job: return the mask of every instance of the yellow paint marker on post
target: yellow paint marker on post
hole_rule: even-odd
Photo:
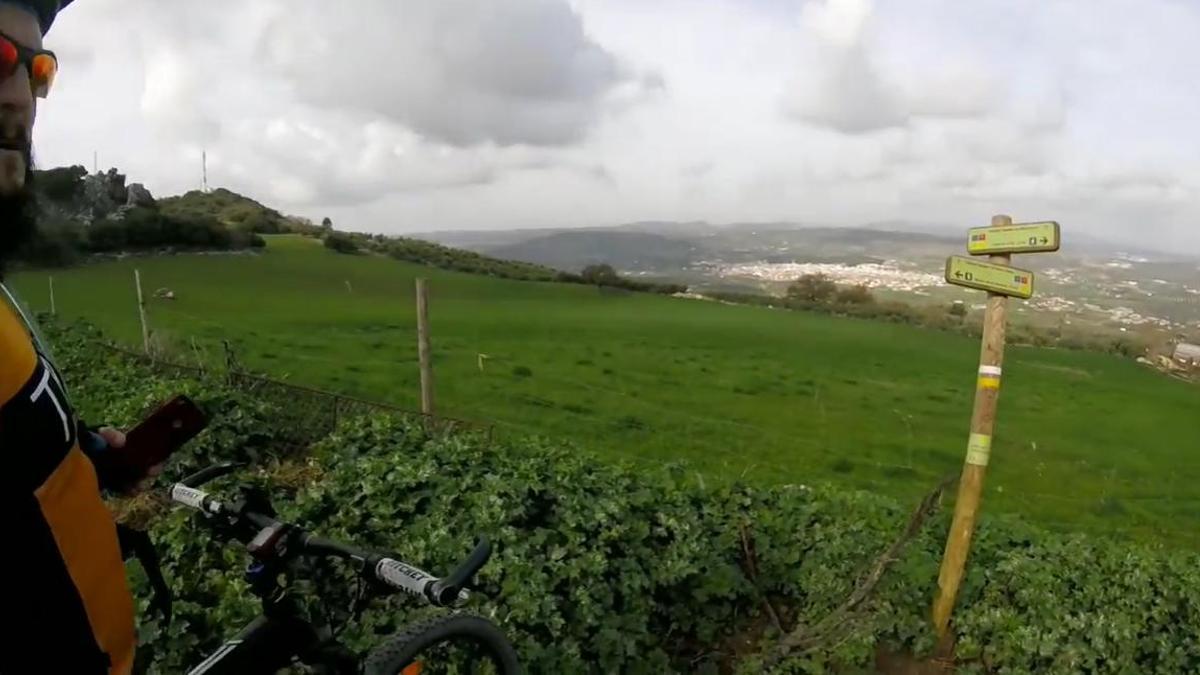
[[[999,389],[1002,370],[1000,367],[992,366],[981,366],[979,369],[979,375],[977,383],[977,388],[982,389]]]

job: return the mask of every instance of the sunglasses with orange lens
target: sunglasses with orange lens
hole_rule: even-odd
[[[47,50],[28,48],[0,32],[0,81],[15,74],[18,67],[23,65],[28,71],[31,89],[35,97],[46,98],[56,76],[58,64],[54,53]]]

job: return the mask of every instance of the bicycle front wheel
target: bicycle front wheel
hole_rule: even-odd
[[[519,675],[521,671],[514,648],[499,628],[481,617],[465,615],[453,615],[428,620],[406,628],[372,651],[365,661],[364,675],[434,675],[444,673],[454,675],[478,674]]]

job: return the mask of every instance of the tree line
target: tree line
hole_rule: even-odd
[[[114,169],[91,176],[82,165],[36,171],[32,184],[37,207],[38,231],[17,257],[20,262],[40,266],[64,266],[76,263],[90,255],[130,251],[193,250],[228,250],[264,247],[261,234],[294,233],[322,239],[326,247],[343,254],[370,252],[409,262],[463,272],[510,279],[585,284],[631,291],[670,294],[688,290],[684,285],[630,279],[621,276],[608,264],[591,265],[577,274],[535,264],[501,259],[416,239],[335,230],[328,216],[319,225],[305,218],[287,216],[256,201],[223,188],[205,192],[197,190],[155,201],[141,185],[125,186],[126,177]]]
[[[707,292],[705,297],[730,303],[815,312],[915,325],[976,337],[982,333],[979,321],[967,321],[971,311],[965,303],[915,305],[898,300],[878,300],[866,285],[840,285],[824,274],[803,274],[789,285],[784,297],[734,292]],[[1067,333],[1062,326],[1037,326],[1030,324],[1010,325],[1007,340],[1013,344],[1104,352],[1133,359],[1146,353],[1151,344],[1146,338],[1134,334],[1106,335],[1090,331]]]
[[[474,252],[445,246],[431,242],[409,238],[346,232],[334,230],[326,218],[318,232],[327,248],[342,254],[377,253],[398,260],[469,273],[518,280],[581,284],[639,292],[670,294],[685,292],[687,285],[635,280],[620,276],[609,264],[599,264],[587,266],[579,273],[567,272],[536,264],[495,258]]]

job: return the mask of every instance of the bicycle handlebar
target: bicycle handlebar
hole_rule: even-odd
[[[238,531],[251,555],[260,558],[289,557],[298,555],[331,556],[352,560],[360,564],[360,575],[386,586],[424,599],[433,605],[446,607],[468,600],[469,592],[464,588],[488,560],[491,553],[491,544],[487,538],[480,538],[473,551],[447,577],[439,578],[405,562],[312,534],[297,526],[282,522],[269,515],[253,511],[243,502],[223,502],[194,486],[233,470],[236,465],[221,465],[205,469],[171,486],[169,493],[171,500],[199,511],[207,516],[224,518]]]

